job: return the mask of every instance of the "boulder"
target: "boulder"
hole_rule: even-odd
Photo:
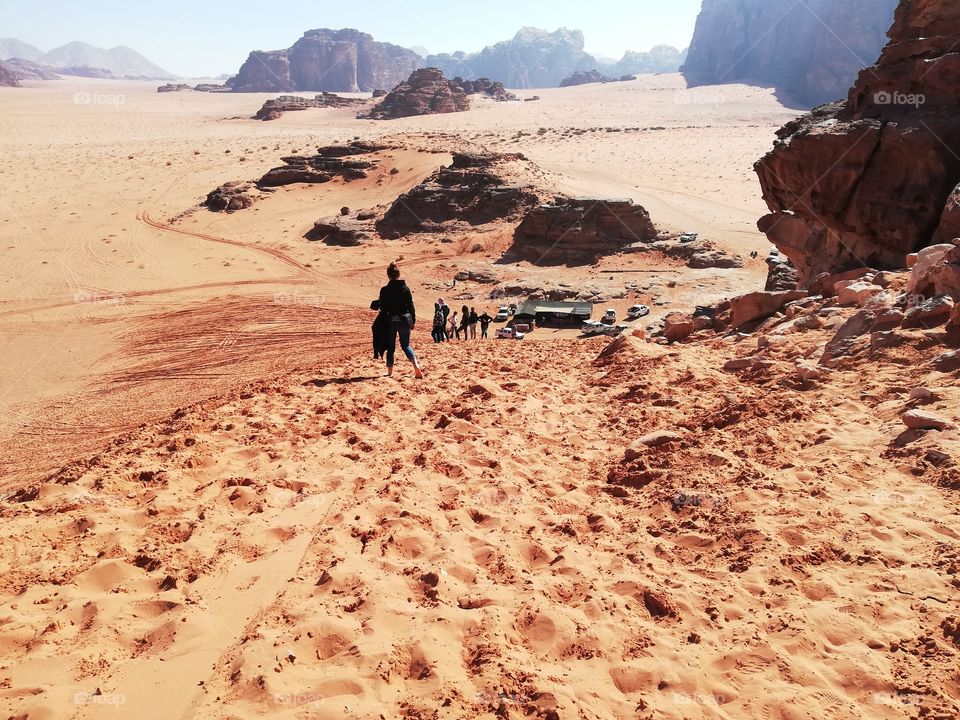
[[[825,297],[831,297],[837,294],[836,286],[840,283],[850,281],[861,280],[872,283],[877,273],[873,268],[860,267],[837,273],[822,273],[817,276],[809,283],[808,287],[810,294],[821,295]]]
[[[157,93],[166,93],[175,92],[188,91],[192,89],[189,84],[165,84],[157,88]]]
[[[794,290],[781,292],[759,291],[751,293],[731,299],[731,324],[734,328],[738,328],[750,322],[768,317],[785,307],[789,303],[807,297],[807,292]]]
[[[663,334],[668,342],[679,342],[684,340],[690,336],[695,330],[695,326],[694,319],[690,316],[683,313],[674,312],[667,315],[664,319],[664,323]]]
[[[819,362],[828,367],[832,366],[837,359],[850,354],[853,349],[857,347],[859,338],[871,332],[876,319],[876,313],[871,310],[861,310],[842,323],[826,346]]]
[[[648,449],[654,449],[672,443],[678,442],[682,440],[683,436],[675,431],[667,430],[657,430],[642,436],[633,442],[629,448],[625,451],[624,458],[625,462],[631,462],[643,456]]]
[[[951,422],[933,413],[919,409],[913,409],[903,413],[900,418],[906,426],[911,429],[924,430],[943,430],[953,426]]]
[[[883,292],[883,288],[877,285],[861,280],[847,280],[835,284],[834,287],[840,305],[850,305],[863,306],[872,298],[878,294]]]
[[[937,296],[924,301],[908,309],[903,318],[902,327],[906,329],[912,328],[931,329],[946,324],[950,319],[955,307],[954,301],[948,296]]]
[[[934,361],[934,367],[941,372],[952,372],[960,370],[960,350],[954,350],[939,355]]]
[[[928,283],[928,276],[932,269],[957,247],[951,243],[942,243],[924,248],[917,252],[914,257],[910,275],[906,289],[907,294],[915,294],[919,292],[918,288]]]
[[[786,291],[796,290],[798,286],[799,276],[795,268],[788,261],[768,262],[768,274],[764,289],[767,291],[781,292]]]

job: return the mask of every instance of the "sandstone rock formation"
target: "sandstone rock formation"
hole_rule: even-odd
[[[11,86],[15,87],[20,85],[15,71],[12,67],[1,61],[0,62],[0,85],[7,86]]]
[[[192,89],[190,85],[181,83],[177,84],[170,83],[157,87],[157,93],[165,93],[187,91]]]
[[[226,212],[230,213],[247,208],[253,205],[259,197],[254,183],[242,181],[233,181],[224,184],[208,194],[203,206],[215,212]]]
[[[386,146],[356,141],[349,144],[319,147],[315,156],[290,156],[282,158],[285,164],[272,169],[255,181],[236,181],[227,183],[209,193],[203,205],[211,210],[231,212],[248,208],[266,193],[273,192],[273,188],[298,183],[326,183],[339,176],[348,181],[367,177],[367,171],[379,164],[376,158],[362,159],[358,157],[383,150]]]
[[[19,81],[28,80],[58,80],[62,78],[52,67],[41,63],[20,58],[12,58],[3,61],[13,73]]]
[[[311,99],[298,96],[285,95],[274,99],[267,100],[258,112],[254,115],[252,119],[267,121],[279,119],[284,112],[300,111],[312,108],[338,108],[364,105],[367,101],[362,99],[348,98],[331,93],[324,92]]]
[[[481,94],[494,100],[503,101],[518,100],[516,96],[506,91],[502,84],[485,78],[472,81],[466,81],[460,78],[446,79],[441,70],[434,68],[424,68],[413,72],[407,81],[401,83],[384,97],[382,101],[369,112],[360,117],[383,120],[431,114],[438,114],[467,111],[470,106],[468,95]]]
[[[468,78],[485,77],[495,78],[511,88],[536,88],[557,87],[562,80],[578,70],[590,70],[596,67],[596,60],[584,50],[585,40],[582,31],[561,28],[552,33],[540,29],[528,27],[520,30],[513,39],[487,47],[478,53],[468,55],[463,53],[431,55],[426,58],[426,65],[441,68],[449,77],[460,76]]]
[[[903,0],[890,33],[891,40],[876,66],[863,70],[846,102],[823,107],[781,128],[773,150],[755,165],[770,213],[758,225],[798,270],[802,288],[818,274],[865,266],[882,269],[903,267],[907,255],[954,231],[954,192],[960,182],[960,124],[955,111],[960,96],[960,85],[956,80],[960,71],[960,6],[946,0]]]
[[[529,212],[516,230],[513,244],[506,254],[505,259],[527,260],[540,265],[580,265],[593,263],[602,256],[614,253],[631,244],[639,242],[651,242],[657,238],[657,232],[646,210],[629,200],[614,200],[559,197],[553,203],[540,205]]]
[[[577,71],[570,76],[563,79],[560,83],[560,87],[568,87],[588,84],[613,82],[614,78],[608,77],[595,69],[587,71]]]
[[[422,65],[422,59],[414,52],[389,43],[377,42],[368,34],[351,29],[336,30],[318,29],[309,31],[288,50],[253,51],[236,76],[226,82],[235,92],[291,92],[295,91],[370,92],[379,88],[393,87]]]
[[[884,34],[891,21],[897,0],[729,0],[704,0],[683,70],[690,84],[716,84],[745,82],[774,87],[801,103],[811,106],[843,97],[859,70],[875,61],[884,43]]]
[[[368,170],[376,166],[378,161],[374,159],[359,159],[323,152],[329,148],[321,148],[316,156],[290,156],[282,158],[285,165],[270,170],[256,183],[261,187],[275,187],[298,183],[326,183],[337,177],[342,177],[347,181],[365,178]]]
[[[363,116],[373,119],[392,119],[422,115],[461,112],[469,109],[469,100],[463,88],[444,78],[442,71],[436,68],[423,68],[412,73],[408,80],[399,84],[372,110]]]
[[[527,175],[526,158],[518,154],[500,154],[462,153],[454,155],[451,166],[442,168],[429,179],[398,198],[391,206],[377,225],[379,233],[386,237],[397,237],[416,232],[430,232],[449,229],[451,223],[478,225],[495,221],[515,219],[541,201],[534,188],[513,183],[514,179]]]

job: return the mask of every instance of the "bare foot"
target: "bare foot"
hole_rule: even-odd
[[[424,374],[422,370],[418,367],[419,368],[415,368],[415,375],[416,379],[422,379],[424,378]]]

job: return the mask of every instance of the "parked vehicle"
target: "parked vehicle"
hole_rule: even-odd
[[[510,316],[511,316],[515,315],[518,308],[517,304],[512,302],[509,306],[509,312]]]
[[[627,318],[633,320],[646,316],[650,313],[650,309],[648,306],[640,304],[641,305],[635,305],[630,307],[627,312]]]
[[[520,340],[524,338],[524,333],[518,331],[512,327],[505,327],[497,330],[496,335],[497,339],[511,339]]]
[[[515,331],[525,334],[533,331],[533,327],[531,324],[521,323],[516,323],[515,321],[514,326]]]
[[[602,334],[606,331],[606,326],[595,320],[588,320],[583,323],[581,327],[581,332],[587,336],[592,336]]]
[[[617,324],[605,328],[605,334],[612,337],[616,337],[626,331],[630,330],[629,326],[622,324]]]
[[[510,312],[508,306],[500,306],[496,315],[494,318],[494,322],[506,322],[510,316]]]
[[[688,243],[696,241],[698,238],[698,234],[694,232],[687,232],[679,236],[679,242],[684,243]]]
[[[617,314],[615,308],[608,308],[605,313],[601,320],[602,323],[606,325],[611,325],[615,323],[617,319]]]

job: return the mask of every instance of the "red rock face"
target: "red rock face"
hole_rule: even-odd
[[[290,49],[266,52],[258,51],[252,52],[238,74],[227,83],[237,92],[290,92],[294,91],[365,92],[396,85],[422,64],[420,57],[414,52],[392,44],[375,41],[372,36],[352,29],[336,30],[319,29],[307,31]]]
[[[884,269],[904,267],[906,255],[935,241],[939,225],[954,227],[947,200],[960,181],[960,120],[954,111],[960,98],[960,5],[946,0],[902,0],[879,64],[862,71],[846,102],[820,108],[781,129],[773,150],[755,165],[770,213],[759,221],[759,227],[799,270],[801,286],[806,286],[817,274],[867,266]]]

